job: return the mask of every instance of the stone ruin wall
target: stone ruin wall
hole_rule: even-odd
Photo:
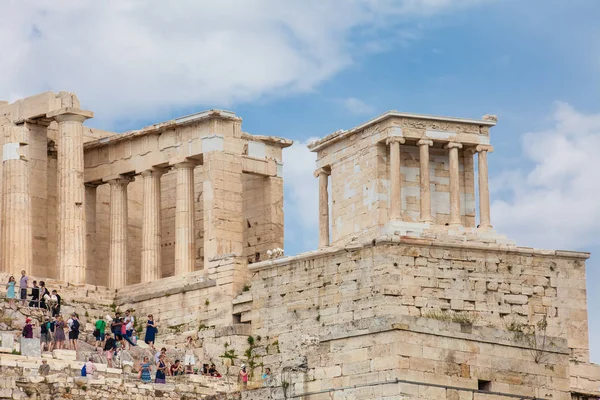
[[[267,250],[283,246],[283,181],[281,177],[265,177],[241,172],[241,186],[216,199],[222,203],[229,220],[221,223],[237,226],[225,227],[235,236],[237,228],[243,231],[243,243],[237,243],[241,250],[240,255],[251,262],[266,259]],[[161,189],[162,277],[169,277],[174,275],[176,175],[174,171],[169,171],[161,177]],[[128,185],[129,223],[129,256],[128,285],[140,283],[142,207],[143,195],[142,178],[138,179]],[[91,262],[95,265],[89,270],[96,271],[95,284],[107,285],[109,233],[109,185],[103,184],[97,188],[96,247],[95,256]],[[145,142],[120,141],[113,145],[86,150],[86,167],[96,176],[101,171],[110,172],[110,163],[106,164],[109,159],[119,160],[145,154],[152,146]],[[195,271],[204,270],[204,222],[207,212],[204,208],[205,175],[207,166],[201,164],[194,168],[194,181],[196,256]],[[204,121],[188,126],[164,131],[158,135],[158,147],[176,159],[176,153],[182,136],[210,136],[215,121]],[[219,128],[224,136],[226,152],[234,154],[254,154],[248,148],[251,136],[242,132],[246,140],[226,135],[229,130],[239,129],[238,125],[228,121],[219,121]],[[256,150],[258,159],[282,159],[281,147],[265,144],[263,148]],[[215,162],[221,165],[237,160],[235,156],[223,154]],[[234,219],[234,213],[242,213],[242,220]],[[223,171],[226,175],[234,171]]]
[[[27,147],[31,188],[33,264],[31,275],[58,278],[56,265],[57,227],[57,169],[56,148],[57,124],[53,121],[49,126],[29,124],[29,143]],[[242,177],[241,200],[232,206],[243,213],[243,221],[237,221],[243,233],[240,255],[252,262],[266,259],[266,251],[276,247],[283,247],[283,223],[282,202],[283,184],[281,176],[268,178],[244,173]],[[89,216],[92,206],[88,206],[88,229],[94,233],[91,238],[94,246],[88,246],[88,264],[87,283],[108,286],[109,216],[110,186],[102,183],[96,188],[95,222]],[[142,217],[143,183],[140,176],[128,185],[128,284],[140,283],[142,231]],[[175,221],[175,171],[168,171],[161,179],[162,211],[162,278],[174,275]],[[39,115],[38,108],[45,111],[56,95],[60,104],[62,94],[57,95],[48,92],[11,104],[0,104],[0,133],[3,125],[20,116]],[[202,270],[204,266],[204,222],[205,214],[203,197],[204,185],[204,165],[199,165],[194,169],[195,191],[196,259],[195,270]],[[143,154],[149,148],[133,148],[127,140],[113,145],[85,152],[86,169],[96,166],[110,156]],[[203,123],[165,131],[160,134],[159,141],[162,149],[176,156],[177,138],[184,134],[183,129],[195,130],[194,135],[209,135],[214,123]],[[225,138],[227,149],[235,154],[249,154],[247,149],[241,148],[253,137],[239,131],[235,137]],[[115,133],[84,127],[85,142],[116,135]],[[266,143],[257,156],[281,160],[281,148]],[[221,130],[239,129],[239,123],[233,127],[231,122],[219,123]],[[2,136],[0,145],[5,142]],[[245,140],[238,139],[245,135]]]
[[[375,246],[325,251],[286,260],[262,263],[249,267],[254,275],[250,290],[235,301],[234,312],[240,312],[242,321],[251,321],[253,335],[262,337],[263,345],[277,343],[280,353],[264,356],[259,361],[279,369],[307,356],[309,372],[305,377],[295,376],[302,382],[301,392],[397,378],[471,388],[477,387],[477,379],[493,380],[498,391],[540,397],[543,390],[549,390],[555,398],[568,399],[570,369],[589,362],[584,254],[567,252],[543,252],[525,248],[506,250],[464,245],[434,245],[430,242],[416,240],[412,243],[389,243],[384,240]],[[548,360],[539,364],[534,361],[531,347],[506,327],[513,321],[533,325],[545,317],[548,323],[547,336],[552,338],[553,348]],[[430,313],[444,311],[478,317],[467,333],[460,325],[436,320]],[[435,394],[428,398],[439,398],[439,391],[428,389]]]

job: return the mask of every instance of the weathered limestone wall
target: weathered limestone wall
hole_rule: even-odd
[[[106,364],[95,364],[99,371],[92,377],[80,377],[80,371],[83,365],[82,361],[49,360],[50,374],[45,377],[37,375],[38,360],[29,360],[25,357],[9,355],[1,355],[0,399],[16,399],[53,400],[59,398],[67,398],[77,400],[99,400],[108,398],[126,400],[151,399],[159,398],[166,399],[202,399],[214,393],[227,391],[225,383],[222,379],[194,375],[170,378],[168,384],[144,384],[134,374],[124,375],[120,369],[106,368]]]
[[[283,248],[283,215],[282,211],[283,193],[283,179],[278,177],[265,177],[249,174],[243,174],[243,204],[244,226],[244,256],[250,263],[268,259],[266,252],[275,248]]]
[[[336,331],[320,336],[301,336],[296,347],[292,349],[285,341],[279,340],[280,354],[262,358],[264,365],[279,357],[284,365],[300,351],[304,352],[308,369],[304,372],[280,372],[279,379],[288,384],[287,396],[307,395],[317,400],[353,398],[360,399],[393,399],[407,397],[421,399],[484,399],[490,397],[479,392],[479,380],[492,382],[486,390],[498,393],[494,399],[506,399],[516,396],[570,400],[568,355],[563,343],[554,347],[543,363],[535,363],[525,341],[515,340],[511,333],[484,327],[470,327],[423,318],[405,317],[396,323],[377,317],[364,319],[360,324],[340,324]],[[260,398],[247,395],[247,399]]]
[[[122,310],[130,308],[134,309],[138,318],[144,319],[148,314],[152,313],[159,325],[160,334],[175,333],[186,331],[197,331],[200,326],[210,326],[231,324],[231,294],[218,285],[216,281],[208,278],[203,271],[197,271],[185,276],[175,276],[144,284],[138,284],[119,290],[116,297],[115,304]]]
[[[382,371],[372,365],[382,363],[389,371],[407,369],[403,374],[391,377],[409,377],[429,383],[450,382],[446,355],[438,347],[453,350],[472,373],[465,377],[464,386],[472,389],[479,379],[492,380],[504,391],[535,396],[542,388],[553,390],[557,398],[564,398],[569,382],[569,360],[588,363],[587,310],[585,284],[585,253],[535,251],[529,248],[499,249],[482,244],[446,245],[420,240],[405,240],[393,243],[383,237],[376,245],[308,253],[300,256],[252,265],[250,269],[254,274],[250,291],[235,302],[234,312],[240,312],[242,321],[251,320],[254,335],[276,339],[282,355],[261,359],[265,365],[275,365],[277,369],[302,356],[308,356],[308,367],[321,374],[316,383],[310,383],[310,389],[329,388],[334,384],[330,379],[334,369],[341,375],[335,388],[366,379],[371,383]],[[545,335],[559,348],[547,367],[534,362],[531,343],[519,343],[520,333],[506,331],[516,324],[535,325],[545,318],[548,324]],[[436,333],[436,319],[457,314],[476,325],[467,329],[478,330],[478,339],[447,333],[443,342]],[[393,342],[400,349],[392,359],[387,359],[383,347],[378,353],[370,352],[369,346]],[[426,342],[431,356],[424,357],[420,346],[414,354],[400,354]],[[357,355],[341,360],[340,350],[346,347],[356,349]],[[394,323],[403,323],[403,332],[384,333]],[[493,357],[499,357],[500,371],[494,376]],[[313,362],[308,347],[317,345]],[[345,339],[354,330],[360,339]],[[355,363],[343,373],[344,363]],[[511,339],[503,342],[498,339],[503,335]],[[477,341],[489,342],[491,346],[480,345]],[[427,330],[418,331],[418,326],[427,326]],[[405,321],[403,316],[419,318]],[[520,364],[528,366],[521,372]],[[251,310],[247,305],[251,298]]]
[[[588,362],[587,311],[585,280],[585,261],[587,253],[534,251],[529,248],[519,248],[514,250],[489,248],[484,245],[435,245],[428,240],[407,240],[403,244],[379,242],[376,246],[325,252],[313,257],[307,255],[297,260],[279,260],[270,268],[268,263],[250,266],[251,272],[257,272],[252,281],[253,310],[252,323],[258,334],[269,334],[264,329],[268,329],[271,333],[296,327],[292,319],[282,317],[282,312],[290,317],[295,313],[310,320],[319,316],[320,325],[344,323],[366,317],[403,315],[422,316],[430,310],[448,310],[456,312],[476,312],[481,318],[480,323],[502,328],[514,318],[520,322],[533,325],[546,316],[548,323],[548,336],[567,338],[573,357]],[[263,309],[258,318],[258,308]]]

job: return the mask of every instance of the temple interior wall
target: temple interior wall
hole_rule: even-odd
[[[330,178],[331,192],[331,239],[333,244],[345,241],[366,229],[376,226],[380,227],[389,221],[390,193],[389,147],[379,130],[364,133],[358,133],[330,145],[321,163],[330,162],[331,172]],[[444,225],[450,221],[449,153],[438,143],[430,149],[429,167],[430,171],[431,210],[436,225]],[[419,222],[420,214],[420,162],[419,149],[413,141],[400,145],[402,190],[402,220],[406,222]],[[461,206],[460,210],[463,227],[476,227],[475,214],[474,160],[472,154],[460,149],[459,154],[459,185]],[[347,218],[348,214],[354,217]]]
[[[47,183],[48,169],[50,165],[48,157],[47,134],[46,126],[31,124],[27,124],[29,131],[29,144],[28,149],[30,162],[28,163],[30,176],[31,209],[33,257],[33,270],[31,273],[41,276],[49,276],[48,253],[48,238],[53,234],[49,229],[47,216],[49,209],[49,189]]]

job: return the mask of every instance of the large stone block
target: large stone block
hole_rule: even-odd
[[[14,336],[12,333],[8,332],[0,332],[0,352],[11,352],[14,348]],[[7,351],[2,351],[5,350]]]
[[[38,339],[32,339],[20,338],[20,347],[21,355],[29,357],[41,357],[41,353],[40,340]]]

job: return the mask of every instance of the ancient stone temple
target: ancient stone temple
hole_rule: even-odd
[[[523,399],[584,400],[600,398],[600,366],[590,363],[585,265],[590,253],[521,247],[494,230],[490,207],[487,157],[492,150],[489,130],[498,122],[495,116],[467,119],[389,112],[349,130],[338,131],[308,145],[317,157],[315,176],[319,183],[319,249],[292,256],[283,256],[283,149],[293,143],[287,139],[243,133],[240,118],[230,111],[209,110],[119,135],[83,126],[94,113],[83,110],[75,94],[47,92],[12,103],[0,103],[0,125],[2,132],[1,280],[24,269],[66,292],[80,291],[75,300],[102,315],[108,306],[134,310],[140,317],[152,312],[161,325],[157,346],[191,334],[199,338],[198,357],[235,376],[242,361],[249,366],[254,384],[237,396],[242,399]],[[273,383],[264,388],[260,376],[267,365],[274,373]],[[97,398],[90,390],[82,398]]]

